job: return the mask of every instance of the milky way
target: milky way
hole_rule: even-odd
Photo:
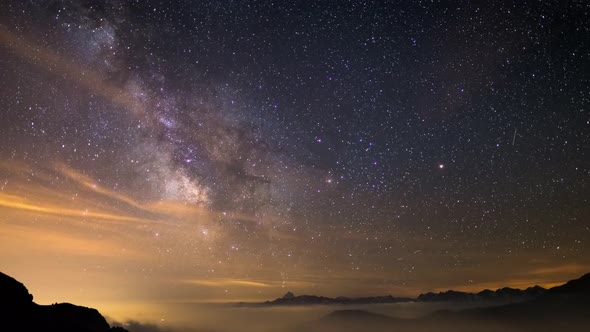
[[[0,5],[0,207],[1,269],[43,290],[34,293],[49,301],[60,296],[83,303],[130,301],[268,299],[290,290],[328,295],[412,294],[437,288],[476,289],[504,285],[525,286],[563,282],[589,270],[590,204],[590,39],[590,8],[585,1],[551,2],[410,2],[392,5],[376,1],[300,2],[230,1],[3,1]]]

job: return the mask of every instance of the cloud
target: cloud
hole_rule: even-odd
[[[573,274],[577,274],[581,275],[590,271],[590,264],[577,264],[573,263],[571,264],[567,264],[556,266],[551,267],[534,269],[529,272],[532,275],[548,276],[549,275],[562,275],[567,274],[571,275]]]
[[[115,322],[111,323],[111,326],[119,326],[123,327],[131,332],[173,332],[173,330],[167,327],[163,327],[155,324],[147,323],[142,323],[134,320],[130,320],[123,323]]]
[[[268,282],[257,281],[253,280],[227,279],[190,279],[180,281],[183,283],[193,284],[202,286],[215,287],[242,286],[247,287],[259,287],[264,288],[277,286],[277,284]]]
[[[96,239],[89,235],[71,234],[67,234],[61,231],[56,231],[46,227],[38,226],[34,228],[24,225],[16,225],[8,223],[2,223],[0,229],[0,237],[2,244],[4,255],[11,253],[15,255],[21,255],[27,250],[30,254],[35,253],[40,256],[50,253],[63,256],[86,257],[95,257],[113,259],[123,259],[123,255],[128,261],[131,257],[144,259],[148,256],[140,251],[131,249],[122,242],[111,239]]]
[[[133,207],[140,208],[138,209],[146,210],[146,207],[142,203],[127,196],[110,190],[98,184],[98,182],[87,176],[82,174],[74,169],[61,162],[55,162],[54,165],[55,170],[61,174],[72,180],[78,184],[94,192],[105,196],[125,203]]]
[[[115,214],[101,211],[91,211],[87,209],[73,209],[62,206],[49,205],[45,204],[36,204],[32,202],[26,197],[12,195],[0,193],[0,207],[5,207],[13,209],[22,210],[38,213],[56,215],[70,217],[91,218],[117,221],[121,221],[144,222],[145,220],[131,216]]]
[[[66,77],[71,81],[80,85],[93,93],[103,97],[129,111],[136,116],[141,117],[145,116],[145,105],[135,96],[120,88],[105,81],[100,73],[80,66],[72,61],[60,56],[56,53],[15,34],[4,27],[0,26],[0,45],[9,49],[21,57],[33,64],[43,68],[50,72],[60,73],[62,77]]]

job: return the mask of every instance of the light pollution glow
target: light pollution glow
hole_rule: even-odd
[[[170,301],[186,302],[261,301],[277,297],[288,290],[298,293],[319,293],[323,295],[389,294],[414,296],[430,287],[428,280],[405,286],[386,284],[391,272],[371,273],[360,276],[354,272],[331,274],[327,281],[321,273],[315,273],[309,264],[302,273],[293,269],[290,277],[276,273],[286,268],[265,257],[263,268],[256,268],[259,258],[252,259],[252,254],[240,255],[253,249],[239,248],[221,260],[211,253],[231,244],[232,235],[214,222],[219,213],[180,202],[143,202],[96,184],[98,182],[61,163],[54,163],[51,168],[35,170],[21,163],[3,161],[0,166],[2,178],[7,178],[0,193],[0,234],[2,267],[30,286],[39,303],[66,301],[87,305],[100,306],[105,313],[119,317],[125,316],[123,312],[113,312],[110,307],[127,310],[141,302],[150,305]],[[588,270],[590,266],[568,264],[551,269],[527,269],[520,272],[524,279],[501,279],[473,284],[468,286],[453,284],[453,276],[438,275],[431,277],[442,285],[435,290],[456,289],[472,291],[503,286],[525,287],[535,284],[546,286],[558,284],[568,277]],[[268,241],[298,242],[298,237],[283,237],[278,233],[268,231],[258,244],[257,251],[263,251]],[[200,276],[184,271],[188,263],[208,267],[208,271]],[[358,287],[350,287],[352,280],[360,278],[365,281]]]

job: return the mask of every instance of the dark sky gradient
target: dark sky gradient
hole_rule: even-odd
[[[287,290],[326,295],[417,294],[422,291],[451,288],[474,290],[489,287],[560,283],[590,270],[590,12],[587,1],[399,1],[33,1],[6,1],[0,3],[0,269],[39,289],[34,293],[51,303],[57,297],[94,305],[97,301],[120,311],[122,302],[202,301],[264,299],[277,297]]]

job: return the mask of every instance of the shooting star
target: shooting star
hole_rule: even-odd
[[[514,146],[517,132],[517,128],[515,126],[515,129],[513,137],[512,145]]]

